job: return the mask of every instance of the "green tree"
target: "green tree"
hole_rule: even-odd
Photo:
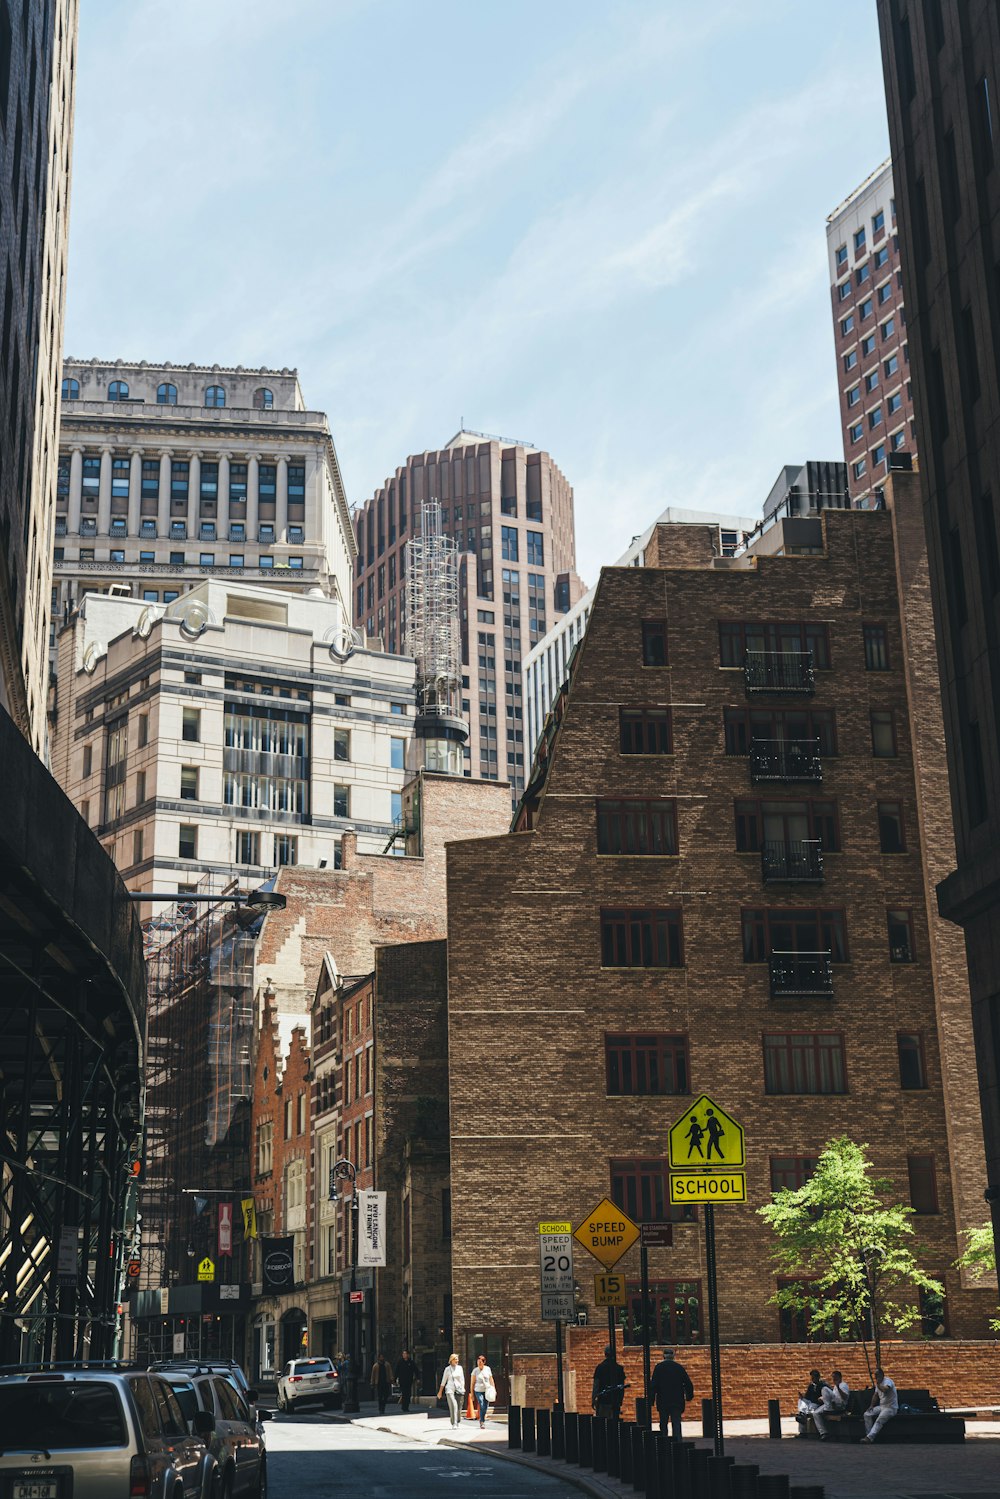
[[[992,1221],[988,1221],[979,1228],[965,1231],[966,1244],[962,1253],[954,1263],[956,1268],[969,1270],[975,1280],[982,1281],[996,1274],[996,1248]],[[991,1330],[1000,1332],[1000,1318],[993,1318],[989,1323]]]
[[[868,1338],[874,1343],[875,1366],[881,1362],[881,1343],[884,1332],[903,1332],[919,1319],[918,1290],[943,1299],[945,1287],[919,1267],[911,1246],[913,1209],[893,1201],[893,1182],[874,1176],[867,1146],[843,1137],[829,1141],[820,1155],[814,1174],[802,1188],[780,1190],[758,1212],[779,1239],[773,1257],[780,1276],[789,1278],[771,1300],[780,1307],[805,1316],[808,1332],[826,1338],[861,1339],[870,1375]]]

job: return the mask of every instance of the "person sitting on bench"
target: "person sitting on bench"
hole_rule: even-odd
[[[810,1417],[822,1406],[822,1394],[827,1385],[822,1379],[819,1369],[811,1369],[810,1374],[810,1382],[805,1391],[799,1398],[796,1419],[799,1426],[798,1437],[807,1437]]]
[[[814,1411],[812,1417],[821,1440],[829,1439],[824,1417],[833,1414],[839,1415],[846,1412],[851,1388],[844,1380],[840,1371],[834,1370],[831,1377],[831,1383],[822,1387],[820,1408]]]
[[[898,1398],[895,1384],[879,1367],[875,1372],[875,1387],[869,1409],[862,1413],[867,1434],[860,1440],[865,1443],[872,1444],[880,1431],[888,1421],[898,1414]]]

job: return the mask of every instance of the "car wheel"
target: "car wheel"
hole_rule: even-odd
[[[280,1387],[277,1392],[276,1401],[278,1410],[283,1413],[286,1408],[284,1398],[280,1389]]]

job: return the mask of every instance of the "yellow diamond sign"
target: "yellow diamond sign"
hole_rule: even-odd
[[[745,1142],[743,1127],[707,1095],[703,1094],[682,1114],[669,1131],[668,1142],[669,1163],[672,1170],[742,1167],[745,1163]]]
[[[575,1230],[574,1237],[590,1253],[610,1270],[640,1237],[639,1227],[619,1208],[605,1197]]]

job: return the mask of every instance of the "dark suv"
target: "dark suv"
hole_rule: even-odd
[[[270,1418],[270,1411],[262,1411],[256,1416],[231,1379],[220,1373],[212,1373],[197,1369],[190,1374],[179,1370],[163,1370],[162,1375],[173,1387],[189,1424],[193,1427],[199,1412],[211,1412],[215,1418],[215,1428],[208,1443],[218,1469],[218,1499],[266,1499],[267,1489],[266,1451],[260,1422]]]

